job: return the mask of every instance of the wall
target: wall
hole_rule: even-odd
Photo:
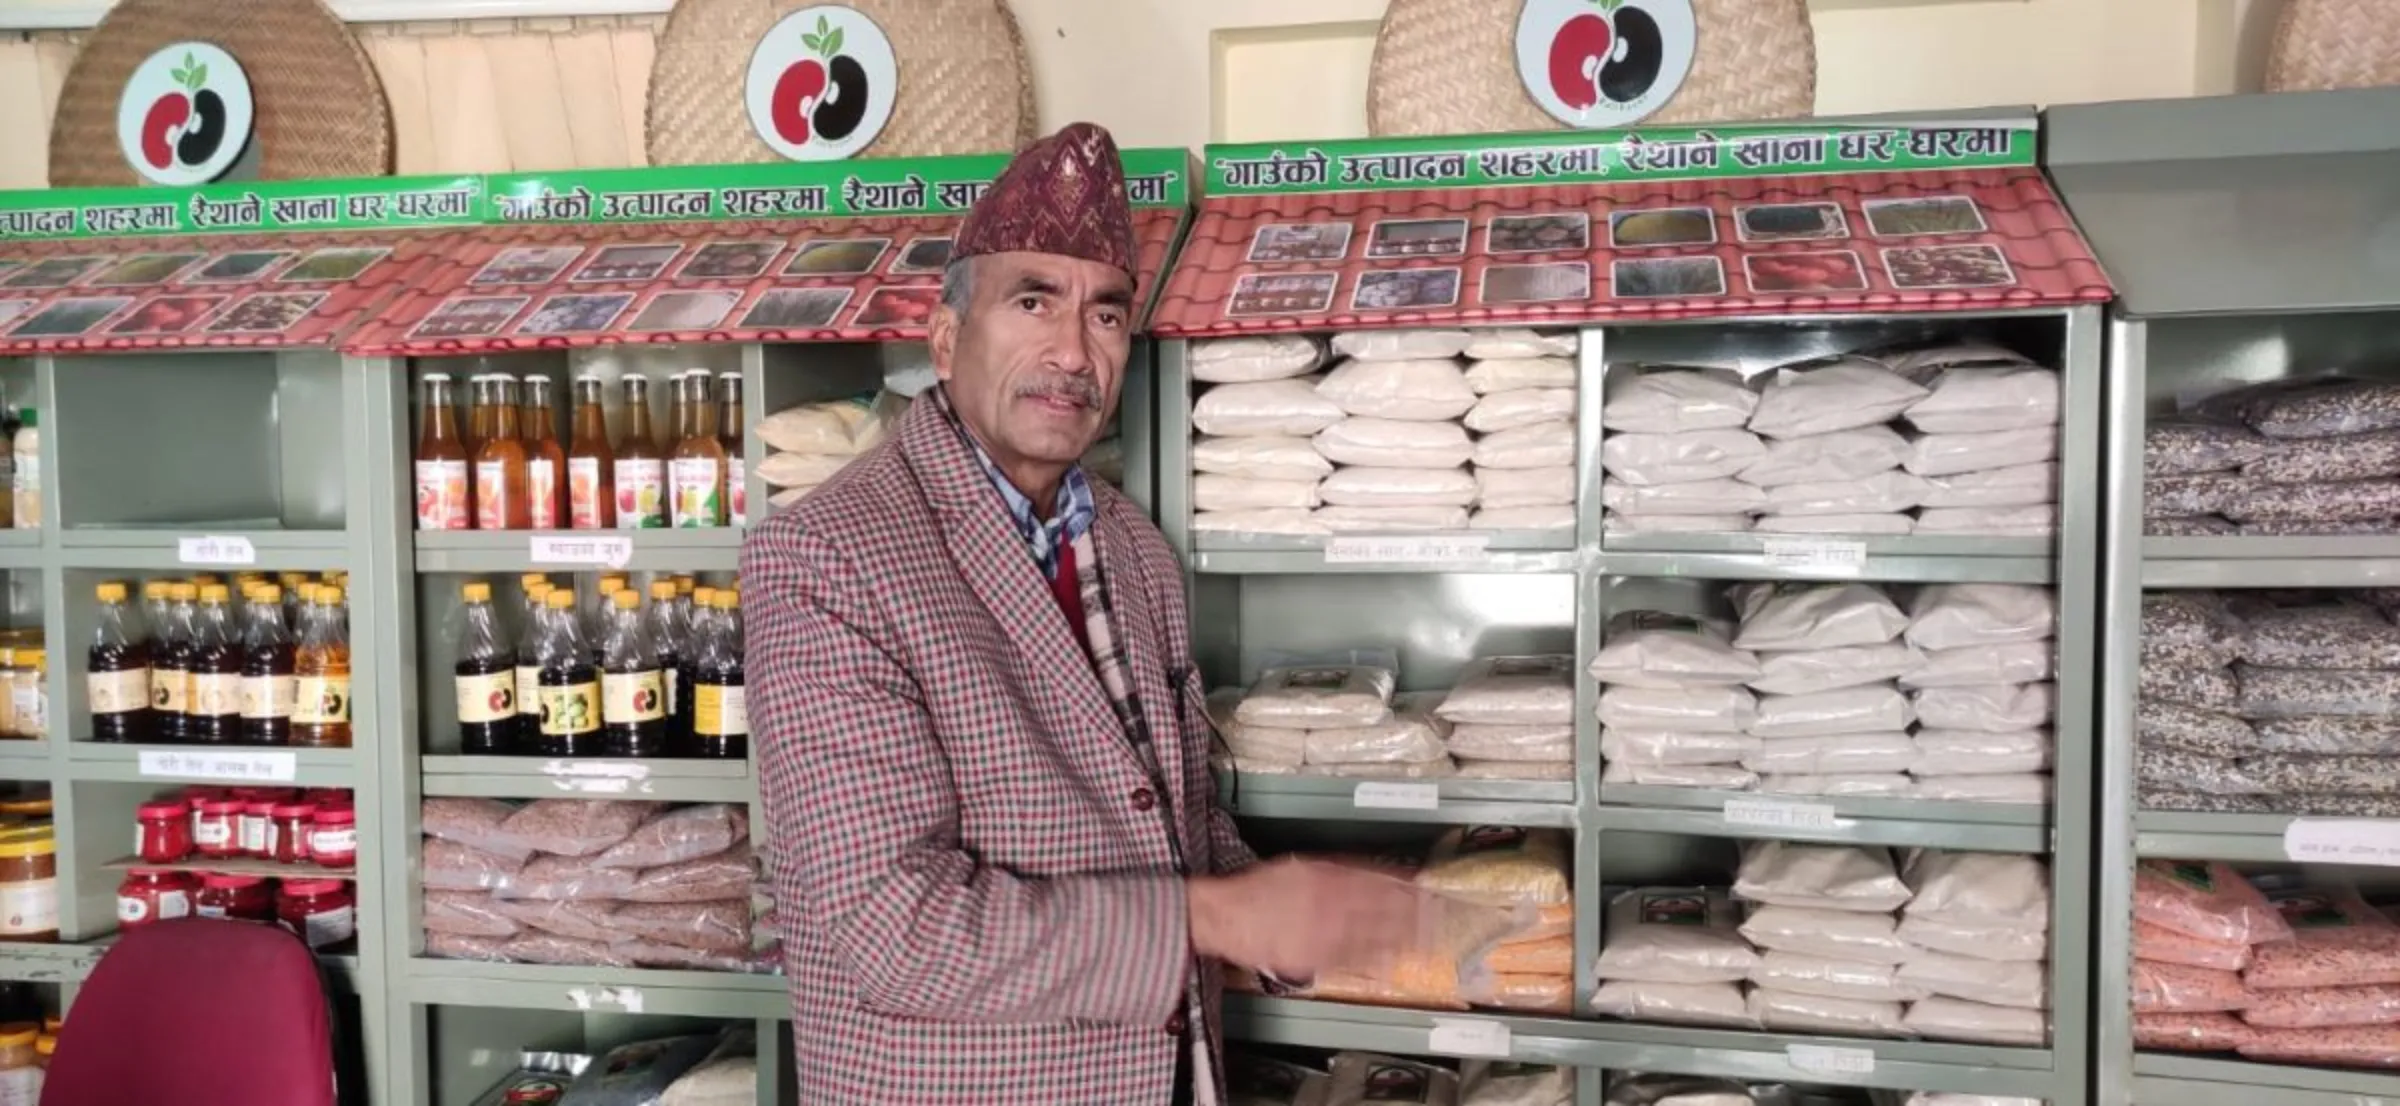
[[[2255,87],[2277,0],[1812,0],[1820,64],[1819,112],[1824,114],[2211,94]],[[1029,41],[1045,123],[1089,118],[1110,124],[1128,144],[1197,146],[1210,141],[1354,135],[1364,132],[1364,92],[1380,0],[1011,0]],[[386,85],[398,127],[400,172],[489,171],[640,164],[644,93],[658,15],[620,15],[358,25]],[[48,119],[75,48],[76,31],[0,32],[0,189],[44,186]],[[0,0],[0,27],[53,22],[63,0]],[[592,9],[623,11],[656,5],[594,0]]]

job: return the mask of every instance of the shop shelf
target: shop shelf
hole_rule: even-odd
[[[1884,844],[2044,853],[2050,849],[2050,808],[2046,805],[1776,795],[1766,793],[1614,784],[1601,785],[1598,817],[1604,827],[1744,838]]]
[[[640,798],[684,802],[722,801],[747,802],[757,791],[749,762],[720,760],[588,758],[581,759],[481,756],[426,756],[422,758],[423,795],[526,799],[569,796]]]
[[[538,571],[600,571],[614,567],[632,571],[735,571],[745,530],[737,527],[707,530],[577,531],[467,531],[419,532],[414,535],[417,570],[422,573],[494,573]],[[565,547],[587,542],[591,548],[580,551]],[[613,563],[621,554],[625,564]]]
[[[2183,1055],[2136,1053],[2133,1062],[2135,1101],[2142,1103],[2172,1103],[2176,1106],[2252,1106],[2265,1101],[2280,1106],[2369,1106],[2400,1099],[2400,1073],[2312,1068]]]
[[[210,874],[251,875],[279,879],[329,879],[356,881],[360,876],[355,868],[334,869],[312,864],[283,864],[275,861],[250,858],[195,859],[165,864],[152,864],[130,855],[102,863],[99,867],[110,870],[151,869]]]
[[[15,570],[41,567],[45,562],[41,530],[0,529],[0,570]]]
[[[1441,1013],[1229,994],[1225,1001],[1227,1037],[1253,1043],[1440,1055],[1432,1045],[1435,1026],[1447,1023],[1495,1023],[1507,1029],[1508,1059],[1523,1062],[1725,1077],[1745,1080],[1903,1088],[2039,1098],[2065,1097],[2051,1050],[1753,1033],[1591,1020],[1470,1013]],[[1872,1056],[1867,1071],[1838,1073],[1794,1063],[1793,1047],[1835,1049]]]
[[[51,742],[44,740],[0,740],[0,778],[12,772],[37,772],[46,771],[51,757]]]
[[[1196,535],[1188,560],[1194,572],[1211,574],[1252,575],[1466,572],[1495,574],[1575,572],[1582,559],[1569,540],[1538,535],[1492,534],[1480,553],[1449,562],[1402,559],[1383,561],[1328,561],[1325,541],[1318,539]],[[1435,540],[1478,535],[1463,533],[1430,536]]]
[[[295,784],[300,786],[357,787],[362,759],[357,749],[315,749],[106,744],[88,741],[69,742],[69,776],[76,781],[98,782]]]
[[[1383,780],[1244,774],[1220,784],[1220,798],[1234,814],[1244,817],[1338,821],[1573,827],[1577,816],[1572,782],[1473,780]]]
[[[50,943],[0,942],[0,981],[68,984],[81,983],[106,947],[105,943],[82,943],[72,944]]]
[[[2295,818],[2289,815],[2259,814],[2220,814],[2185,812],[2144,811],[2134,814],[2134,850],[2136,856],[2179,859],[2278,862],[2287,861],[2283,842],[2285,829]]]
[[[2234,538],[2142,538],[2140,579],[2143,586],[2163,588],[2266,587],[2368,587],[2400,584],[2400,537],[2342,537]]]
[[[2055,578],[2054,539],[1881,536],[1847,538],[1832,536],[1624,534],[1603,537],[1599,568],[1610,575],[1673,576],[1735,580],[1853,580],[1903,582],[1968,582],[2051,583]]]
[[[351,568],[349,537],[344,531],[278,529],[267,519],[238,519],[215,523],[194,523],[66,529],[59,531],[60,562],[64,567],[138,571],[216,571],[245,569],[318,571]]]
[[[408,960],[402,988],[408,1001],[418,1004],[782,1020],[790,1016],[790,1000],[783,975],[773,975],[491,963],[425,958]]]

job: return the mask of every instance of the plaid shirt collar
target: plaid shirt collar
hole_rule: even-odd
[[[1013,522],[1046,579],[1056,580],[1060,549],[1082,538],[1090,529],[1096,516],[1096,504],[1088,479],[1079,464],[1068,467],[1061,482],[1050,520],[1041,521],[1030,498],[1014,485],[960,421],[943,388],[937,385],[929,393],[946,419],[964,441],[1009,510]]]

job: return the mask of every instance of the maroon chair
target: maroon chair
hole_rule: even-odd
[[[275,926],[219,920],[181,919],[141,927],[126,934],[102,956],[74,1001],[47,1071],[41,1106],[131,1106],[142,1103],[175,1103],[181,1106],[335,1106],[337,1099],[334,1030],[326,985],[315,957],[299,938]]]

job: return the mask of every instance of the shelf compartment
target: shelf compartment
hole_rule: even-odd
[[[47,771],[51,756],[51,742],[43,739],[10,739],[0,741],[0,777],[12,772]]]
[[[1749,839],[1772,839],[1870,845],[1911,846],[2045,854],[2054,846],[2048,804],[1999,804],[1801,796],[1661,787],[1603,785],[1595,818],[1602,829]],[[1830,826],[1810,817],[1790,825],[1727,819],[1724,806],[1729,799],[1815,808],[1809,812],[1821,818],[1823,807],[1834,809]]]
[[[246,746],[124,745],[78,740],[69,743],[69,778],[81,782],[288,784],[313,787],[358,787],[361,760],[358,750]],[[196,760],[189,770],[165,770],[153,763],[151,771],[145,771],[143,754],[179,754]],[[293,768],[292,778],[281,778],[272,764],[288,754]]]
[[[337,869],[311,864],[285,864],[253,857],[203,858],[163,864],[148,863],[135,856],[124,856],[101,864],[100,868],[120,871],[138,869],[225,875],[248,875],[279,879],[327,879],[355,882],[361,878],[355,868]]]
[[[75,984],[83,981],[106,948],[105,943],[48,943],[0,942],[0,981],[42,983]]]
[[[2279,1065],[2200,1056],[2159,1053],[2136,1053],[2133,1064],[2135,1101],[2145,1103],[2174,1103],[2178,1106],[2252,1106],[2265,1101],[2281,1106],[2361,1106],[2400,1099],[2400,1073]]]
[[[62,529],[58,534],[62,567],[134,571],[216,571],[245,569],[317,571],[352,568],[348,535],[341,531],[275,529],[270,520],[239,519],[216,523],[176,523],[154,526]],[[192,544],[208,539],[217,539],[213,549],[197,548]]]
[[[2144,587],[2208,588],[2303,587],[2347,588],[2400,585],[2400,537],[2354,536],[2318,536],[2314,537],[2252,537],[2142,538],[2140,544],[2142,558],[2140,577]]]
[[[1833,580],[1837,581],[2051,583],[2056,579],[2056,538],[2018,537],[1779,535],[1733,533],[1729,534],[1616,534],[1603,537],[1597,562],[1604,573],[1629,576],[1672,576],[1737,580]]]
[[[1582,559],[1569,536],[1561,535],[1458,531],[1431,535],[1354,535],[1360,538],[1439,539],[1480,537],[1488,539],[1482,553],[1466,559],[1436,562],[1417,560],[1367,561],[1327,561],[1325,539],[1287,537],[1195,534],[1189,559],[1192,571],[1205,574],[1250,575],[1286,574],[1457,573],[1499,574],[1575,572]]]
[[[745,529],[744,528],[577,531],[426,531],[413,534],[418,573],[472,573],[645,571],[731,572],[737,569]],[[588,560],[536,559],[536,550],[546,544],[588,541],[625,544],[626,563],[620,566]]]
[[[748,760],[580,758],[431,755],[422,758],[422,794],[433,796],[537,799],[569,796],[638,798],[684,802],[748,802],[758,788]]]
[[[1573,782],[1549,781],[1371,779],[1247,774],[1220,784],[1219,799],[1237,817],[1365,822],[1391,822],[1572,828],[1576,823]],[[1422,798],[1429,788],[1437,805],[1430,809],[1396,804]],[[1365,792],[1366,805],[1361,805],[1360,785],[1387,785]],[[1379,805],[1377,791],[1386,792]]]
[[[16,570],[42,567],[45,561],[41,530],[0,529],[0,570]]]
[[[2288,863],[2283,841],[2286,829],[2296,816],[2272,814],[2223,814],[2194,812],[2138,811],[2135,815],[2134,853],[2138,857]]]
[[[787,1019],[792,1011],[786,983],[782,975],[492,963],[417,957],[408,961],[401,988],[410,1002],[418,1004],[753,1019]]]
[[[1508,1027],[1511,1061],[1711,1076],[1757,1081],[1868,1086],[2063,1099],[2051,1050],[1742,1032],[1550,1017],[1420,1011],[1229,994],[1224,1002],[1228,1037],[1257,1043],[1419,1054],[1432,1053],[1430,1035],[1438,1019],[1497,1022]],[[1788,1050],[1794,1044],[1873,1052],[1873,1071],[1844,1077],[1795,1066]]]

